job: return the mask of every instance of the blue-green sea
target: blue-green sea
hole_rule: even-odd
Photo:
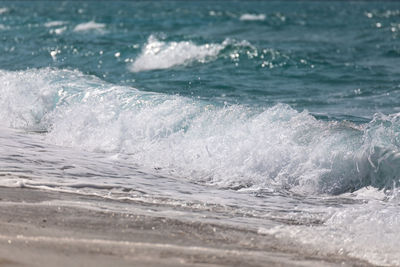
[[[99,195],[112,198],[122,197],[186,208],[186,216],[223,224],[234,224],[307,246],[318,255],[340,254],[381,265],[400,265],[399,241],[400,213],[398,192],[400,179],[400,2],[393,1],[0,1],[0,184],[4,186],[20,186]]]

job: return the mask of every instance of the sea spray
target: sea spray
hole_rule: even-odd
[[[399,153],[399,130],[398,115],[384,116],[377,115],[369,124],[359,125],[347,122],[319,121],[306,111],[299,112],[284,104],[280,104],[261,110],[238,105],[221,106],[206,102],[180,96],[143,92],[130,87],[118,86],[107,83],[93,76],[84,75],[77,71],[41,69],[16,72],[2,71],[0,77],[2,85],[1,110],[2,121],[7,126],[29,130],[41,129],[48,132],[45,137],[49,142],[63,146],[77,147],[84,150],[128,154],[133,163],[161,169],[195,181],[230,188],[251,188],[255,190],[265,188],[289,189],[299,192],[339,194],[356,190],[369,185],[379,188],[389,188],[398,183]]]
[[[12,1],[0,3],[0,84],[0,185],[26,187],[26,193],[33,188],[74,193],[91,201],[75,203],[84,210],[98,208],[138,215],[138,202],[143,203],[145,215],[193,221],[194,225],[216,224],[253,232],[258,228],[260,234],[273,234],[286,245],[276,249],[306,255],[353,264],[399,265],[399,125],[400,75],[398,66],[400,29],[399,5],[395,2],[301,1],[240,1],[227,5],[218,2],[174,1],[160,2],[122,1],[77,2],[73,1]],[[41,205],[64,205],[66,200],[57,198]],[[114,201],[98,202],[100,196]]]
[[[155,36],[151,35],[148,39],[140,55],[130,67],[130,71],[136,72],[157,69],[166,69],[177,65],[188,64],[194,61],[204,62],[208,59],[217,56],[220,51],[226,46],[225,42],[222,44],[213,44],[197,45],[189,41],[175,42],[166,42],[158,40]]]
[[[215,60],[220,56],[223,58],[238,59],[239,54],[246,54],[248,58],[257,55],[257,49],[246,40],[238,41],[226,39],[221,43],[216,43],[196,44],[191,41],[185,41],[177,42],[173,41],[169,42],[161,40],[154,35],[150,35],[140,54],[128,68],[131,72],[166,69],[182,65],[189,65],[196,62],[201,63],[209,62]],[[226,48],[228,50],[224,53]]]

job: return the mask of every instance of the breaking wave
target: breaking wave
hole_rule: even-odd
[[[132,163],[163,170],[179,177],[184,177],[199,182],[235,189],[245,188],[254,189],[274,188],[304,193],[322,193],[337,194],[354,191],[369,185],[381,189],[397,186],[400,174],[400,114],[385,115],[377,113],[368,124],[356,125],[349,122],[330,122],[318,120],[306,111],[299,112],[284,103],[260,110],[239,105],[221,106],[209,102],[173,95],[142,92],[133,88],[109,84],[96,77],[85,75],[78,71],[47,69],[24,71],[0,71],[0,119],[3,126],[34,131],[46,132],[45,139],[50,143],[87,150],[128,155]]]
[[[240,16],[240,20],[243,21],[264,21],[266,19],[266,15],[264,14],[244,14]]]
[[[61,21],[48,21],[50,22],[46,22],[44,25],[44,26],[49,28],[52,27],[62,26],[66,24],[67,24],[67,22]]]
[[[211,44],[197,45],[190,41],[172,42],[166,42],[158,40],[155,36],[151,35],[148,39],[140,54],[129,68],[132,72],[136,72],[150,70],[171,68],[171,67],[184,64],[188,64],[195,61],[200,62],[204,62],[213,57],[217,56],[220,51],[226,47],[228,41],[226,41],[221,44]]]
[[[89,21],[89,22],[78,24],[79,25],[75,26],[74,31],[77,32],[95,31],[101,31],[104,29],[106,25],[102,23],[97,23],[94,21]]]
[[[10,10],[7,8],[0,8],[0,15],[8,12]]]

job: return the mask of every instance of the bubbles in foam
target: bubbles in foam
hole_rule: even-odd
[[[266,15],[264,14],[246,14],[248,13],[241,15],[240,18],[241,21],[264,21],[266,19]]]
[[[386,196],[382,192],[372,188],[364,188],[352,194],[352,197],[358,198],[363,201],[349,205],[340,205],[336,207],[325,208],[324,224],[320,226],[278,226],[272,229],[266,230],[262,228],[260,232],[273,235],[280,238],[294,238],[302,243],[306,247],[316,253],[329,253],[346,255],[365,260],[373,264],[381,266],[396,266],[400,265],[400,252],[398,248],[400,237],[394,229],[399,229],[400,225],[400,220],[399,205],[398,199],[385,200]],[[315,207],[313,212],[321,212],[319,207]]]
[[[51,85],[51,81],[46,81],[47,71],[40,71],[16,72],[0,71],[0,103],[1,107],[0,111],[1,123],[4,125],[16,128],[34,129],[40,126],[40,122],[42,117],[53,109],[53,105],[52,100],[57,92],[54,91]]]
[[[104,29],[106,25],[102,23],[97,23],[94,21],[89,21],[89,22],[78,24],[74,29],[75,32],[95,31],[100,31]]]
[[[400,170],[399,157],[399,123],[396,114],[385,117],[379,116],[369,124],[359,126],[346,122],[326,122],[317,120],[306,111],[298,112],[286,105],[280,104],[261,111],[238,105],[219,107],[209,103],[182,97],[138,91],[132,88],[108,84],[96,77],[84,75],[76,71],[43,69],[17,72],[0,71],[0,116],[2,123],[12,127],[31,129],[45,129],[50,132],[46,135],[47,141],[58,145],[78,147],[86,150],[113,153],[123,153],[129,156],[133,163],[160,168],[167,172],[173,172],[175,176],[189,178],[199,182],[230,188],[249,188],[255,190],[266,188],[287,189],[302,193],[326,193],[337,194],[356,190],[369,185],[379,188],[389,188],[398,182]]]
[[[226,42],[219,44],[213,44],[197,45],[189,41],[173,42],[166,42],[158,40],[155,36],[151,35],[148,39],[140,55],[129,68],[131,71],[135,72],[158,69],[166,69],[174,66],[191,63],[191,62],[196,61],[203,62],[208,59],[217,56],[220,51],[227,45]]]

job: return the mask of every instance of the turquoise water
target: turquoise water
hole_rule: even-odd
[[[132,2],[128,1],[68,2],[35,1],[31,2],[0,2],[0,124],[3,128],[0,173],[6,177],[1,184],[40,187],[118,196],[135,197],[134,188],[146,193],[139,198],[167,198],[169,203],[212,202],[227,207],[232,204],[242,212],[246,209],[255,218],[241,221],[227,211],[223,220],[257,227],[263,232],[309,244],[330,253],[344,253],[378,264],[399,265],[400,257],[397,249],[399,218],[397,191],[400,177],[400,8],[399,2],[295,1],[248,2],[204,1]],[[274,229],[265,221],[272,216],[297,221],[322,221],[320,228],[273,223]],[[330,241],[325,236],[341,232]]]
[[[395,2],[294,2],[236,2],[230,5],[223,2],[125,2],[50,2],[46,1],[33,4],[28,2],[8,3],[3,1],[1,6],[7,10],[1,14],[1,50],[0,68],[10,70],[50,67],[62,69],[77,69],[86,74],[94,75],[114,84],[123,84],[147,91],[201,98],[214,103],[235,103],[263,107],[285,102],[297,110],[306,109],[324,119],[345,120],[367,123],[377,111],[389,114],[398,112],[399,92],[399,30],[399,4]],[[146,44],[153,44],[156,40],[163,42],[163,50],[175,43],[189,42],[194,46],[210,45],[219,46],[218,53],[208,48],[204,55],[197,55],[198,48],[187,52],[172,47],[170,53],[179,58],[173,67],[164,68],[161,62],[155,63],[149,71],[129,71],[130,61],[134,62],[143,51]],[[92,21],[99,24],[91,29],[77,31],[75,26]],[[50,56],[51,51],[59,51],[55,60]],[[164,61],[168,60],[165,56],[158,59]]]

